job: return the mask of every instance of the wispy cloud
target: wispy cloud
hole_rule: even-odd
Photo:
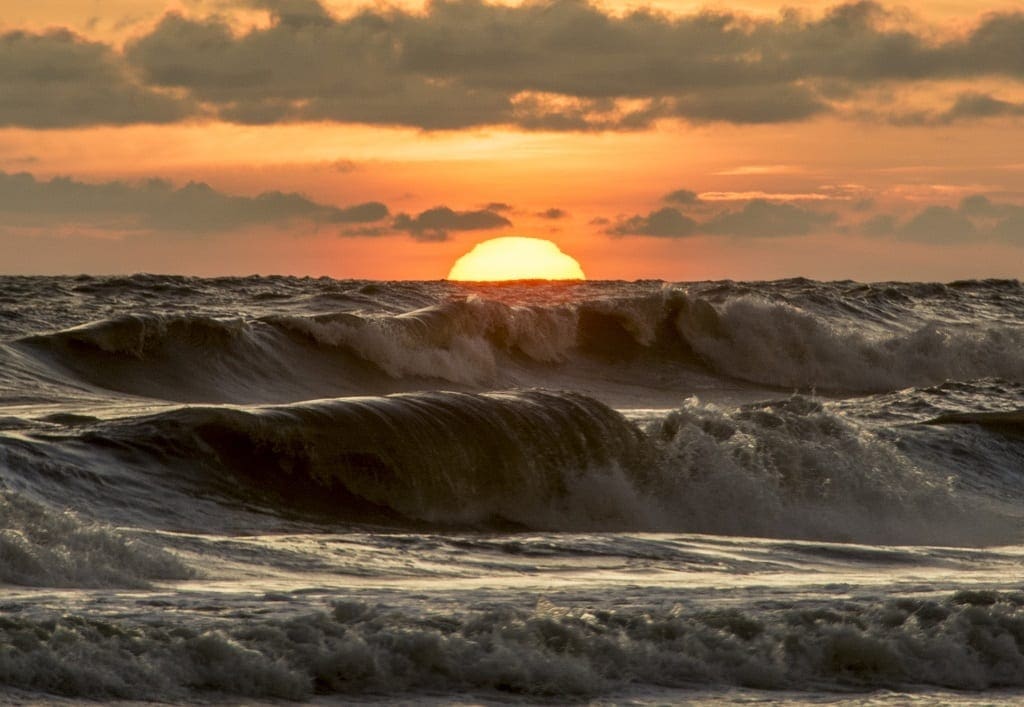
[[[850,197],[812,192],[801,192],[795,193],[755,191],[712,191],[710,192],[703,192],[699,195],[701,200],[706,202],[727,201],[748,201],[754,199],[777,201],[827,201],[837,199],[844,199]]]
[[[714,174],[721,176],[758,176],[784,174],[796,174],[805,170],[801,167],[796,165],[776,164],[774,165],[742,165],[715,172]]]

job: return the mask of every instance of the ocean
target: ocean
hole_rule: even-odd
[[[132,277],[0,277],[0,701],[28,704],[124,700],[166,703],[599,704],[732,703],[972,704],[1024,698],[1024,288],[1017,280],[939,283],[778,282],[379,282],[266,277],[208,279],[140,274]]]

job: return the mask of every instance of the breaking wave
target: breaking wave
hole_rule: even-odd
[[[907,455],[898,439],[886,439],[808,397],[799,397],[726,409],[694,400],[668,415],[639,426],[596,400],[574,393],[534,390],[483,394],[440,392],[329,400],[262,408],[188,407],[154,415],[78,427],[55,441],[77,445],[79,463],[100,467],[114,454],[115,469],[137,468],[131,483],[161,483],[183,496],[178,505],[192,509],[195,496],[215,496],[278,513],[301,512],[343,523],[554,530],[677,531],[886,543],[977,544],[1015,538],[1017,524],[997,499],[986,496],[972,480],[1001,459],[980,459],[977,468],[962,464],[955,477],[947,465],[921,463],[929,454]],[[998,491],[1004,495],[1017,481],[1006,478]],[[992,454],[1019,455],[1019,445]],[[943,439],[922,442],[931,451]],[[166,502],[165,517],[176,509]],[[38,443],[55,438],[47,432]]]
[[[179,401],[255,403],[284,402],[329,396],[379,394],[444,386],[476,391],[529,385],[560,386],[560,382],[590,375],[593,391],[606,379],[622,378],[629,363],[634,382],[658,388],[668,379],[684,390],[690,377],[713,374],[755,385],[794,390],[878,392],[988,377],[1024,382],[1024,330],[1019,319],[959,312],[973,300],[955,287],[903,285],[863,292],[848,289],[833,293],[818,282],[812,297],[793,285],[784,290],[725,283],[712,286],[664,286],[645,293],[565,300],[542,304],[504,302],[475,293],[401,313],[349,311],[318,313],[272,313],[254,317],[135,313],[56,332],[24,337],[15,345],[89,383],[112,390]],[[938,300],[915,308],[907,303],[926,295]]]
[[[838,326],[834,322],[792,305],[767,301],[761,297],[741,297],[716,307],[697,298],[677,316],[677,325],[684,339],[708,366],[717,371],[741,379],[773,386],[808,389],[876,392],[936,384],[948,380],[970,380],[989,376],[1024,382],[1024,327],[999,323],[962,325],[927,321],[907,329],[896,330],[854,326],[856,322]]]

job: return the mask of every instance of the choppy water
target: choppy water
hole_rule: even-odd
[[[201,279],[136,275],[128,278],[0,278],[0,699],[41,700],[485,702],[858,701],[1024,699],[1024,399],[1024,287],[1014,280],[949,283],[528,283],[484,286],[265,278]]]

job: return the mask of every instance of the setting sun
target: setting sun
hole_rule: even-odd
[[[562,252],[556,244],[548,240],[523,237],[502,237],[481,242],[455,262],[448,275],[448,279],[463,281],[501,281],[535,279],[554,280],[581,280],[586,278],[581,266],[574,258]]]

